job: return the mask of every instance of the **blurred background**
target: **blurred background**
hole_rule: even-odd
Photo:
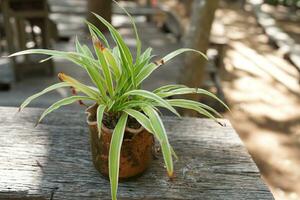
[[[189,98],[207,103],[222,112],[231,122],[258,166],[264,179],[278,200],[300,200],[300,65],[300,0],[132,0],[130,1],[119,1],[135,18],[144,49],[152,47],[157,59],[180,47],[194,48],[207,53],[209,60],[207,61],[193,54],[183,55],[159,69],[144,83],[143,87],[150,90],[165,84],[179,83],[194,87],[200,87],[212,91],[228,104],[232,112],[227,114],[217,103],[199,96],[190,96]],[[136,42],[129,19],[122,10],[109,0],[0,0],[0,106],[19,106],[25,98],[58,81],[57,72],[64,72],[88,83],[88,76],[79,68],[64,60],[56,59],[41,63],[39,61],[46,58],[38,55],[13,58],[9,59],[7,55],[28,48],[46,48],[69,51],[74,51],[75,36],[82,42],[92,45],[84,20],[88,20],[96,24],[105,33],[105,27],[92,17],[89,11],[96,12],[110,21],[118,29],[133,52]],[[70,94],[69,89],[60,89],[33,102],[32,107],[46,107],[57,100]],[[84,110],[79,104],[64,108]],[[198,117],[192,112],[185,112],[184,115]]]

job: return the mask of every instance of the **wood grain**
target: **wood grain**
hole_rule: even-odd
[[[110,199],[110,189],[109,182],[98,174],[92,165],[89,144],[88,131],[84,114],[73,111],[57,111],[49,115],[43,123],[34,129],[35,123],[42,109],[29,108],[17,114],[17,108],[5,107],[0,107],[0,199],[51,199],[68,200],[85,199],[89,200],[102,199]],[[224,120],[226,127],[222,127],[210,120],[189,118],[179,119],[165,116],[164,120],[170,141],[178,155],[180,160],[175,163],[176,178],[172,181],[167,178],[161,155],[151,165],[147,172],[142,176],[134,181],[119,183],[118,199],[209,199],[236,200],[240,199],[267,200],[274,198],[260,177],[259,171],[249,155],[229,122]]]

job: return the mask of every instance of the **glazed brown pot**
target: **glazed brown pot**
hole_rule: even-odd
[[[138,129],[134,129],[126,127],[123,141],[121,149],[120,160],[119,179],[124,180],[141,175],[145,171],[149,165],[152,159],[152,152],[154,145],[154,138],[152,134],[147,131],[142,127]],[[108,157],[111,139],[113,130],[109,129],[102,124],[101,130],[101,134],[98,133],[96,118],[97,105],[93,105],[86,110],[87,116],[88,114],[87,121],[90,131],[90,140],[93,163],[95,167],[100,173],[106,177],[110,176],[109,175],[108,162]]]

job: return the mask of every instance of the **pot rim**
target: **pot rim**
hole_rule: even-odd
[[[96,103],[92,105],[88,107],[85,111],[85,112],[87,115],[86,122],[87,120],[88,125],[93,126],[97,126],[97,121],[93,121],[89,119],[93,116],[92,111],[93,109],[99,105]],[[128,132],[135,134],[137,134],[143,131],[145,129],[141,124],[140,128],[136,129],[132,128],[126,126],[125,131]],[[107,128],[102,122],[101,130],[112,134],[114,130],[115,129],[111,129]]]

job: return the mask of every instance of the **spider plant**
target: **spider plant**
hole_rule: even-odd
[[[91,86],[82,83],[74,78],[63,73],[59,73],[58,76],[61,81],[26,99],[20,107],[20,111],[28,105],[33,100],[49,92],[59,88],[68,87],[74,88],[81,95],[74,95],[60,100],[56,102],[43,112],[38,122],[40,122],[46,115],[63,106],[79,101],[92,100],[98,105],[97,112],[97,120],[98,130],[102,125],[102,121],[104,113],[112,114],[119,117],[113,132],[109,153],[109,176],[111,187],[111,195],[114,200],[117,198],[120,152],[127,120],[129,116],[134,118],[148,131],[154,135],[160,144],[166,168],[169,176],[173,177],[173,160],[172,158],[175,154],[168,140],[167,134],[158,111],[159,107],[166,108],[176,115],[180,116],[175,107],[195,110],[202,115],[216,120],[215,116],[221,116],[218,112],[212,108],[202,103],[184,99],[169,99],[167,98],[176,95],[182,95],[191,93],[210,96],[218,101],[227,108],[227,106],[213,94],[203,89],[197,88],[192,88],[182,85],[166,85],[151,91],[141,89],[141,85],[145,79],[149,77],[153,71],[167,63],[176,56],[185,52],[192,52],[204,57],[206,56],[198,51],[193,49],[185,48],[179,49],[165,56],[158,61],[152,62],[153,55],[151,47],[142,52],[140,39],[133,19],[124,8],[122,8],[130,18],[136,38],[136,57],[134,58],[125,42],[120,34],[112,25],[99,15],[94,14],[108,29],[113,39],[115,47],[111,47],[104,35],[92,24],[86,21],[88,27],[92,38],[93,46],[93,51],[87,45],[81,44],[77,38],[75,44],[76,48],[76,52],[67,52],[54,50],[40,49],[31,49],[15,53],[9,56],[16,56],[28,54],[43,54],[51,56],[43,62],[54,57],[58,57],[66,59],[74,63],[85,70],[94,85]]]

